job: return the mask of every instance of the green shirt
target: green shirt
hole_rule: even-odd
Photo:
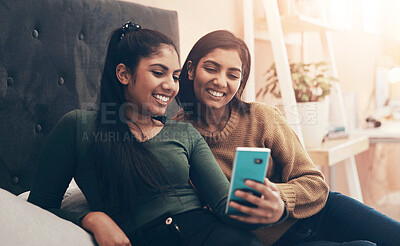
[[[175,192],[167,190],[164,197],[158,192],[148,192],[140,194],[138,198],[139,204],[133,216],[126,212],[112,211],[109,214],[125,233],[130,233],[148,222],[167,213],[176,214],[202,207],[199,197],[207,203],[217,215],[223,215],[226,203],[229,185],[228,181],[222,172],[207,144],[201,136],[192,125],[167,119],[163,128],[155,137],[142,143],[153,153],[166,169]],[[122,136],[111,134],[103,137],[94,131],[97,113],[89,111],[75,110],[65,115],[57,124],[48,137],[41,152],[39,159],[38,167],[34,183],[29,197],[29,201],[51,211],[59,216],[79,224],[79,220],[89,211],[77,213],[63,211],[59,209],[65,192],[73,177],[85,196],[92,211],[103,211],[104,207],[98,191],[94,160],[94,141],[112,141],[118,138],[124,140],[132,135]],[[193,182],[198,192],[191,186],[189,179]]]

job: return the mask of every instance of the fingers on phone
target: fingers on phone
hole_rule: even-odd
[[[270,180],[264,182],[264,184],[248,180],[250,181],[247,181],[246,179],[245,184],[252,188],[256,190],[262,195],[264,200],[269,199],[267,198],[274,194],[272,193],[278,191],[279,191],[275,184],[269,181]]]
[[[253,193],[237,190],[236,192],[235,190],[235,195],[238,197],[243,199],[257,206],[259,206],[261,201],[261,199],[260,197],[253,194]]]
[[[245,186],[246,185],[260,192],[262,192],[263,187],[265,187],[265,185],[261,183],[253,181],[254,180],[246,180],[245,182]]]
[[[268,188],[269,186],[272,190],[276,191],[279,191],[279,189],[276,184],[272,182],[267,178],[264,179],[264,183]]]
[[[253,208],[243,205],[241,205],[235,202],[231,201],[229,205],[230,206],[235,209],[249,216],[255,216],[253,215],[259,216],[259,213],[257,208]]]

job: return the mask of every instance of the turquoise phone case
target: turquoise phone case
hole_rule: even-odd
[[[241,212],[229,206],[229,201],[233,201],[247,206],[254,207],[254,205],[242,199],[235,196],[234,193],[235,190],[243,190],[254,194],[260,196],[258,192],[245,185],[244,181],[248,179],[254,180],[261,183],[264,183],[264,179],[266,175],[267,165],[268,167],[268,161],[270,154],[270,149],[266,148],[239,147],[236,149],[236,153],[233,168],[231,181],[228,196],[228,200],[225,211],[226,214],[242,214]]]

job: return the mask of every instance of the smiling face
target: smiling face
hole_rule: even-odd
[[[167,107],[179,91],[179,85],[178,81],[180,72],[180,65],[177,53],[173,47],[165,45],[157,51],[157,53],[147,58],[142,58],[139,63],[134,75],[127,74],[127,86],[125,92],[126,102],[134,104],[133,111],[143,116],[152,115],[160,115],[164,114]],[[125,84],[120,78],[121,83]],[[118,66],[117,68],[117,75],[118,73]]]
[[[197,99],[203,106],[212,110],[225,109],[226,105],[230,102],[235,95],[239,87],[242,76],[242,63],[239,54],[236,50],[229,50],[217,48],[212,51],[202,58],[200,60],[196,68],[191,67],[188,71],[189,79],[194,80],[194,92]]]

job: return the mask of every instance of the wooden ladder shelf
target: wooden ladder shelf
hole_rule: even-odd
[[[308,32],[319,32],[325,59],[330,65],[331,75],[338,78],[338,74],[337,70],[329,32],[336,30],[333,26],[313,18],[305,16],[285,16],[281,18],[278,8],[277,0],[262,0],[266,19],[264,23],[254,22],[253,7],[253,1],[244,1],[245,21],[245,40],[249,45],[254,58],[254,28],[256,25],[258,31],[262,29],[264,33],[267,31],[271,43],[273,56],[276,66],[286,119],[298,136],[304,145],[303,137],[299,121],[292,81],[285,41],[285,37],[284,33],[295,32],[301,33]],[[335,164],[341,162],[345,162],[345,172],[350,194],[354,198],[363,202],[362,194],[357,170],[354,155],[369,149],[369,141],[367,137],[351,137],[343,140],[331,140],[327,141],[319,147],[306,149],[316,165],[329,167],[331,189],[335,190]],[[341,91],[339,84],[335,83],[334,88],[330,97],[335,103],[329,106],[337,107],[341,120],[343,126],[348,129]]]

